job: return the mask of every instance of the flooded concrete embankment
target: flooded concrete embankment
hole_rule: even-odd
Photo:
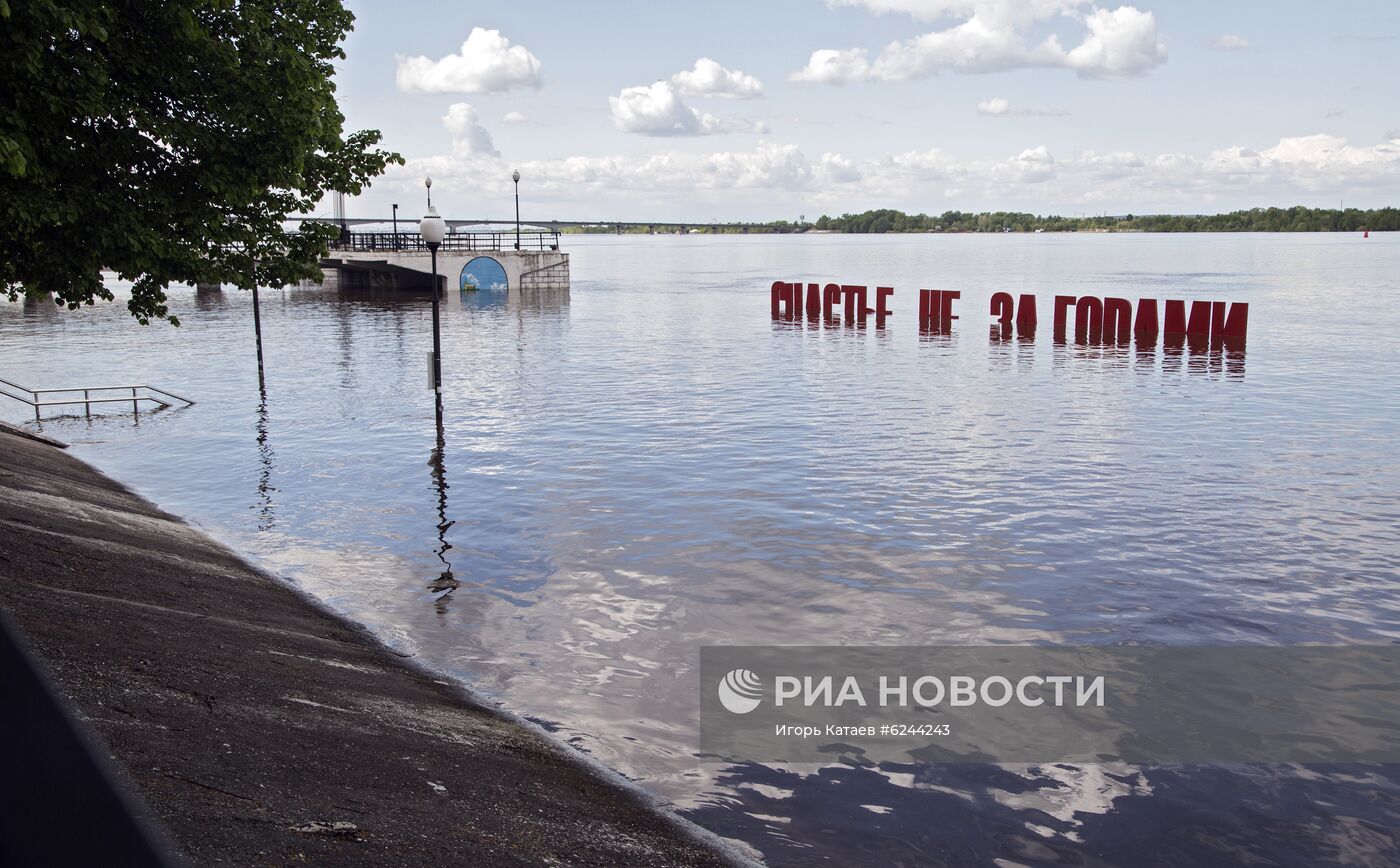
[[[649,804],[644,797],[527,727],[483,706],[457,686],[413,664],[210,539],[55,446],[0,429],[0,604],[38,659],[188,860],[201,864],[478,864],[721,865],[730,860],[713,842]]]

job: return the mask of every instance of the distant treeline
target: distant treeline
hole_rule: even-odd
[[[1071,232],[1075,231],[1160,232],[1319,232],[1395,231],[1400,230],[1400,209],[1315,209],[1296,206],[1291,208],[1259,208],[1212,215],[1132,215],[1079,217],[1045,216],[1014,212],[974,212],[946,211],[942,215],[910,214],[895,210],[881,209],[835,217],[821,216],[810,229],[854,233],[995,232]]]
[[[708,234],[795,233],[815,230],[850,233],[1077,232],[1323,232],[1400,231],[1400,209],[1315,209],[1298,206],[1287,208],[1259,208],[1212,215],[1126,215],[1081,217],[1041,216],[1018,212],[974,212],[946,211],[942,215],[910,214],[888,208],[832,217],[824,215],[816,221],[729,222],[704,225],[658,222],[646,224],[570,226],[560,230],[566,233],[613,233],[628,234],[685,233]]]

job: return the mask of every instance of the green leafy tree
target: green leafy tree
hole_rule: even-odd
[[[305,224],[299,232],[284,228],[286,216],[310,211],[328,190],[355,194],[400,156],[378,149],[379,131],[344,132],[332,76],[354,16],[337,0],[71,0],[0,0],[0,284],[9,298],[49,295],[70,308],[112,298],[99,273],[105,267],[134,282],[128,309],[142,322],[169,318],[164,290],[171,282],[280,285],[317,274],[316,262],[337,230],[327,224]]]

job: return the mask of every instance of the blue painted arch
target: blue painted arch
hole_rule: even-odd
[[[462,268],[459,279],[459,289],[463,291],[475,290],[504,291],[508,289],[508,279],[504,268],[495,258],[488,256],[478,256],[467,262]]]

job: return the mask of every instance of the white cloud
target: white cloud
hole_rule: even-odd
[[[1285,138],[1266,148],[1228,147],[1197,156],[1179,153],[1150,154],[1085,152],[1058,158],[1042,144],[1005,156],[964,160],[940,150],[910,151],[861,160],[832,152],[809,158],[796,145],[762,142],[751,150],[699,153],[675,151],[636,155],[580,156],[521,164],[533,200],[599,213],[599,208],[636,218],[648,213],[675,220],[693,207],[730,218],[741,212],[771,216],[773,207],[801,207],[809,214],[820,208],[831,214],[879,206],[938,212],[948,208],[1021,208],[1042,213],[1059,207],[1065,213],[1077,205],[1135,212],[1198,212],[1262,204],[1290,204],[1311,197],[1320,203],[1352,190],[1375,197],[1400,194],[1400,138],[1370,146],[1352,145],[1337,136],[1316,135]],[[456,190],[507,197],[511,166],[488,153],[455,153],[419,159],[392,170],[384,186],[417,190],[424,175],[433,176],[435,199]]]
[[[1234,34],[1224,34],[1208,42],[1211,48],[1221,51],[1240,51],[1248,48],[1250,43],[1246,39]]]
[[[976,108],[979,114],[1002,117],[1019,116],[1067,116],[1069,112],[1059,109],[1036,109],[1013,105],[1005,98],[997,97],[978,102]]]
[[[1037,49],[1028,49],[1014,26],[990,21],[975,15],[963,23],[949,29],[927,33],[908,41],[891,43],[871,66],[871,77],[886,80],[905,80],[925,77],[945,69],[973,73],[998,72],[1017,68],[1055,65],[1059,45],[1052,38]]]
[[[1080,74],[1095,77],[1130,77],[1144,74],[1166,60],[1166,47],[1158,41],[1155,18],[1151,12],[1144,12],[1130,6],[1122,6],[1115,10],[1097,9],[1084,19],[1089,32],[1084,41],[1065,56],[1066,65],[1077,70]]]
[[[689,96],[716,97],[735,99],[750,99],[762,96],[762,84],[758,79],[741,71],[728,69],[708,57],[702,57],[696,61],[693,69],[679,72],[670,79],[679,93]]]
[[[670,151],[651,154],[616,156],[579,156],[520,164],[522,175],[529,176],[531,195],[563,194],[590,196],[596,193],[657,193],[669,196],[681,191],[698,192],[742,189],[759,190],[804,190],[827,183],[830,174],[846,171],[839,161],[826,167],[808,161],[797,146],[759,143],[754,150],[701,153]],[[457,154],[411,160],[405,167],[394,167],[386,183],[420,184],[424,174],[434,177],[434,191],[455,187],[470,188],[509,185],[509,167],[499,159],[482,156]],[[852,181],[862,176],[847,174]]]
[[[1068,13],[1087,4],[1088,0],[981,0],[828,0],[828,5],[835,7],[861,7],[876,13],[903,13],[920,20],[931,21],[946,17],[969,17],[978,13],[1009,21],[1031,21]]]
[[[925,77],[947,70],[969,73],[988,73],[1022,68],[1057,67],[1073,69],[1082,77],[1129,77],[1145,74],[1166,60],[1166,47],[1158,40],[1155,16],[1130,5],[1111,10],[1096,7],[1086,14],[1079,10],[1086,3],[1067,0],[835,0],[842,5],[859,5],[874,11],[902,11],[929,20],[947,17],[966,19],[953,26],[889,44],[872,62],[864,48],[820,49],[812,53],[806,66],[789,77],[795,81],[835,84],[866,80],[898,81]],[[1033,46],[1027,32],[1030,26],[1050,18],[1081,22],[1086,31],[1080,44],[1066,52],[1053,32]]]
[[[658,81],[651,85],[625,88],[615,97],[609,97],[611,115],[614,126],[621,131],[651,136],[696,136],[730,132],[766,132],[766,127],[759,122],[735,118],[721,118],[692,108],[684,103],[673,84],[668,81]]]
[[[808,64],[802,69],[791,74],[789,79],[801,82],[838,85],[868,79],[871,72],[867,51],[863,48],[841,49],[820,49],[812,52]]]
[[[528,117],[522,113],[517,111],[508,111],[502,118],[502,122],[510,124],[518,124],[528,122]]]
[[[647,85],[624,88],[617,96],[609,98],[612,123],[620,131],[651,136],[697,136],[733,132],[767,132],[766,126],[760,122],[741,118],[719,117],[693,108],[686,104],[682,96],[717,97],[731,99],[747,99],[762,96],[762,86],[758,79],[741,71],[728,69],[710,58],[703,57],[697,60],[693,68],[679,72],[668,81],[663,80]]]
[[[1042,145],[1033,148],[1025,149],[1007,164],[1016,180],[1025,183],[1037,183],[1054,178],[1056,171],[1056,162],[1046,146]]]
[[[838,154],[827,153],[822,155],[816,170],[822,176],[837,184],[859,182],[863,175],[862,168],[858,162]]]
[[[1371,147],[1350,146],[1344,138],[1323,134],[1307,136],[1281,139],[1279,143],[1258,153],[1237,148],[1215,153],[1219,155],[1228,154],[1230,159],[1242,159],[1250,172],[1284,174],[1306,189],[1317,189],[1340,183],[1357,183],[1378,175],[1394,176],[1400,168],[1400,139]]]
[[[452,104],[442,119],[444,125],[453,137],[454,153],[465,155],[483,154],[493,156],[499,156],[488,131],[480,125],[478,114],[472,106],[466,103],[461,102]]]
[[[513,44],[498,31],[474,27],[457,54],[451,54],[435,61],[423,56],[399,58],[396,76],[397,87],[403,92],[448,93],[494,93],[520,87],[539,87],[541,62],[523,46]]]

